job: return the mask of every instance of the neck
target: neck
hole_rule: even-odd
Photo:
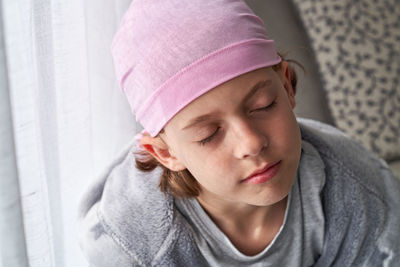
[[[270,206],[258,206],[243,204],[232,203],[228,204],[210,200],[198,197],[198,201],[214,222],[219,228],[230,240],[237,249],[244,254],[250,256],[256,255],[265,249],[273,240],[279,231],[283,223],[286,209],[287,195],[284,199]]]
[[[258,206],[240,203],[227,203],[217,199],[205,198],[200,195],[197,199],[200,204],[206,212],[222,231],[229,235],[230,232],[240,233],[244,235],[254,235],[256,231],[255,229],[272,229],[282,225],[286,208],[287,196],[278,202],[268,206]]]

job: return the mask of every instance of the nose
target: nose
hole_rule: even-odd
[[[241,159],[259,155],[262,150],[268,146],[268,140],[266,136],[256,127],[248,122],[244,120],[239,120],[235,125],[233,131],[235,137],[234,140],[235,144],[234,145],[234,154],[236,157]]]

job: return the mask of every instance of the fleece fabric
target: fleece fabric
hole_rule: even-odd
[[[325,180],[319,196],[323,214],[323,224],[318,216],[309,215],[309,220],[305,223],[299,232],[293,233],[296,238],[291,241],[296,243],[303,242],[297,235],[307,236],[314,223],[323,229],[323,233],[318,233],[317,240],[322,240],[321,248],[316,242],[316,249],[307,247],[303,244],[296,244],[307,249],[299,254],[304,255],[318,251],[316,255],[312,256],[313,262],[294,261],[294,266],[398,266],[400,262],[400,183],[383,160],[379,159],[360,145],[335,128],[319,122],[298,118],[303,144],[309,143],[314,151],[318,154],[324,166]],[[158,188],[161,169],[148,173],[141,172],[135,168],[133,152],[135,148],[134,143],[128,145],[99,178],[88,189],[82,199],[79,213],[80,237],[81,248],[92,266],[100,267],[149,266],[210,266],[198,245],[195,229],[177,208],[171,195],[165,197]],[[312,201],[304,192],[300,191],[300,196],[305,202]],[[288,258],[299,252],[290,249],[286,251]],[[287,217],[292,215],[293,209],[288,209]],[[294,195],[294,186],[290,194]],[[311,186],[318,186],[319,181]]]

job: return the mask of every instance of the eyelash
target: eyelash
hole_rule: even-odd
[[[274,105],[275,107],[276,101],[274,100],[271,104],[265,107],[260,108],[255,110],[256,111],[265,111],[271,109]]]
[[[217,133],[220,127],[218,127],[214,133],[210,136],[198,142],[201,146],[202,146],[211,141],[216,133]]]
[[[210,142],[217,133],[220,127],[218,127],[214,133],[208,137],[200,141],[197,142],[202,146],[203,146],[207,143]],[[254,110],[257,111],[266,111],[270,109],[274,106],[275,106],[276,102],[277,101],[273,101],[271,104],[265,107]]]

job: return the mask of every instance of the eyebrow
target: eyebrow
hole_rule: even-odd
[[[267,79],[268,80],[264,80],[260,81],[252,87],[250,91],[244,98],[242,102],[246,102],[249,99],[254,95],[255,95],[258,90],[271,83],[271,80]],[[190,121],[187,126],[186,126],[181,130],[185,130],[192,127],[201,122],[206,121],[212,118],[215,114],[216,113],[209,113],[211,114],[207,114],[199,116],[191,120]]]

